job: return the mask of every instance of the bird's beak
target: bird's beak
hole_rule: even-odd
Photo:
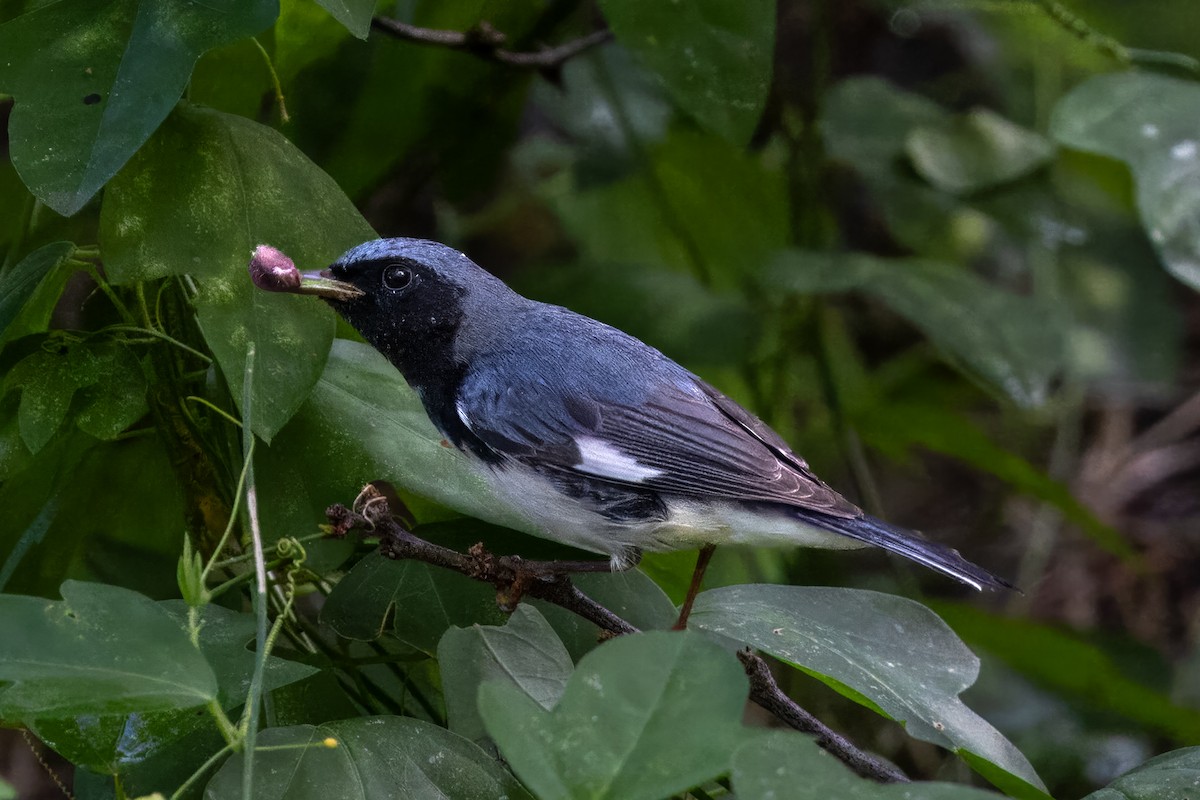
[[[330,271],[326,269],[319,272],[305,272],[300,275],[300,284],[294,291],[295,293],[319,296],[328,300],[347,301],[363,296],[364,292],[353,284],[335,279],[331,276]]]

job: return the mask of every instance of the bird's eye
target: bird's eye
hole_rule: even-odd
[[[390,290],[400,290],[405,288],[411,283],[413,276],[412,271],[407,267],[397,264],[392,264],[385,268],[382,274],[383,285]]]

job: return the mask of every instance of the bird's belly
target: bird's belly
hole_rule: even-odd
[[[701,500],[678,497],[669,502],[670,517],[663,525],[670,529],[659,534],[671,543],[666,549],[702,546],[706,544],[739,544],[776,547],[789,546],[828,549],[860,549],[866,545],[849,537],[802,523],[788,513],[784,505],[749,504],[719,499]]]
[[[624,557],[633,548],[655,552],[699,547],[708,544],[745,544],[759,546],[794,546],[833,549],[855,549],[865,545],[851,538],[803,524],[788,514],[784,506],[755,506],[719,499],[710,500],[672,495],[656,495],[655,507],[621,500],[622,487],[600,483],[616,497],[603,496],[599,491],[566,494],[561,484],[537,471],[502,467],[483,469],[487,480],[498,496],[528,520],[528,532],[578,548],[615,557]],[[630,489],[627,497],[638,499],[638,491]],[[614,514],[614,506],[623,510]]]

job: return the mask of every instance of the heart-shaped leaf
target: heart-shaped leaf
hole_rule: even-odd
[[[480,687],[479,708],[488,732],[521,779],[542,799],[563,798],[659,800],[728,771],[733,749],[748,735],[740,722],[747,691],[747,679],[737,659],[711,642],[689,632],[653,632],[626,636],[608,642],[581,659],[554,711],[547,711],[510,682],[491,682]]]
[[[335,326],[333,313],[310,298],[258,291],[245,271],[254,246],[267,241],[302,263],[324,267],[348,248],[375,235],[335,183],[275,130],[240,117],[187,106],[180,108],[109,186],[102,211],[101,234],[111,281],[125,283],[188,273],[198,280],[200,291],[194,302],[204,336],[239,403],[249,346],[257,351],[252,386],[255,433],[268,442],[302,404],[322,372]],[[191,201],[181,205],[161,202],[164,195],[186,195]]]
[[[49,207],[68,216],[79,210],[125,163],[163,121],[180,98],[197,58],[206,50],[254,34],[269,26],[278,13],[278,0],[208,0],[202,3],[165,3],[154,0],[120,0],[100,5],[86,0],[67,0],[40,5],[0,27],[0,89],[17,99],[9,125],[13,163],[30,190]]]
[[[522,603],[503,626],[475,625],[467,628],[451,627],[442,638],[437,650],[450,730],[475,741],[487,735],[477,708],[477,697],[480,684],[492,680],[508,681],[545,709],[551,709],[561,697],[574,665],[568,652],[545,618],[531,606]]]
[[[1089,80],[1060,100],[1054,111],[1051,126],[1053,137],[1066,146],[1117,158],[1128,164],[1136,180],[1139,212],[1150,239],[1170,273],[1194,288],[1200,288],[1200,88],[1195,82],[1145,72],[1128,72],[1098,76]]]
[[[979,659],[965,647],[948,626],[926,607],[905,598],[868,591],[841,588],[768,585],[740,585],[711,590],[698,596],[689,626],[756,647],[811,674],[843,694],[903,724],[910,735],[959,752],[978,771],[1005,791],[1024,798],[1044,798],[1045,787],[1025,757],[989,723],[965,706],[957,695],[973,683],[979,671]]]
[[[200,651],[192,645],[179,623],[163,608],[143,595],[114,586],[68,581],[61,586],[62,601],[15,595],[0,595],[0,681],[12,682],[0,691],[0,718],[14,723],[29,718],[63,717],[194,707],[218,698],[218,680]]]
[[[1151,759],[1126,773],[1106,787],[1086,796],[1085,800],[1191,800],[1200,781],[1200,747],[1189,747],[1167,753]]]

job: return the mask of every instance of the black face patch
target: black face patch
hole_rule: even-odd
[[[487,448],[465,429],[454,408],[454,400],[467,366],[455,360],[453,344],[463,318],[462,299],[467,289],[450,280],[433,267],[411,259],[387,257],[331,267],[330,272],[337,279],[353,284],[365,293],[362,297],[346,301],[326,300],[337,312],[392,363],[419,394],[432,421],[456,447],[482,451]]]

